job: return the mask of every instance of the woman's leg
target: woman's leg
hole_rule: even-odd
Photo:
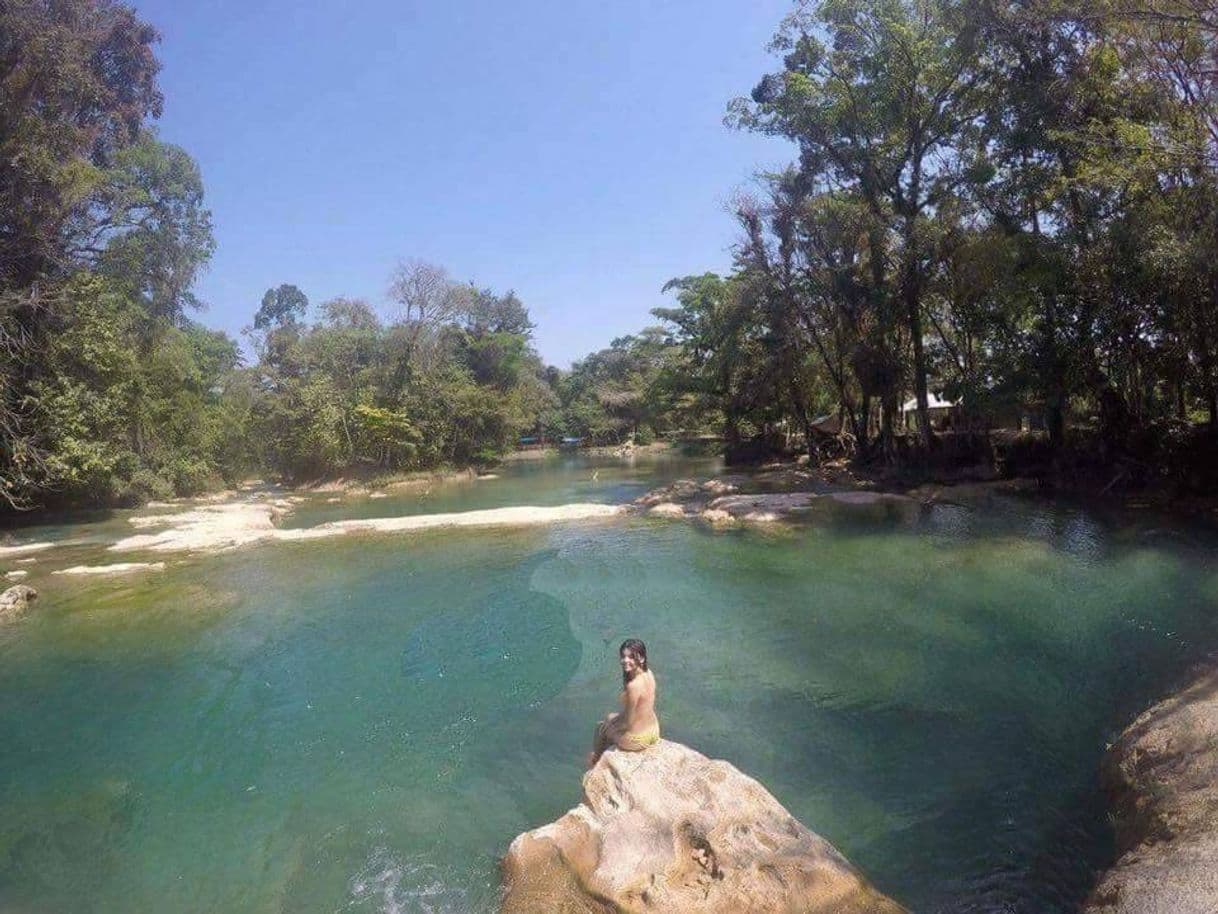
[[[588,768],[594,766],[601,755],[609,746],[614,745],[619,725],[620,713],[613,712],[597,724],[594,738],[593,749],[587,760]]]

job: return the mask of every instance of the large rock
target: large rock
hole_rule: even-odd
[[[38,594],[36,590],[28,585],[19,584],[9,587],[0,594],[0,623],[13,620],[24,614],[30,602],[37,598]]]
[[[516,837],[503,861],[504,893],[501,914],[634,914],[640,912],[719,914],[901,914],[905,909],[878,892],[827,842],[799,823],[763,786],[725,761],[712,760],[678,743],[665,741],[639,754],[609,750],[583,780],[583,802],[554,823]]]
[[[1088,914],[1215,914],[1218,910],[1218,669],[1212,669],[1180,692],[1148,710],[1127,728],[1106,756],[1103,780],[1113,805],[1119,857],[1116,863],[1101,879],[1085,905]]]

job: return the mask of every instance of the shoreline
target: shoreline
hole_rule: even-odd
[[[1111,493],[1079,488],[1051,487],[1032,475],[1003,478],[972,472],[923,476],[899,473],[861,471],[842,460],[811,466],[801,460],[787,460],[727,468],[709,477],[677,481],[684,484],[702,486],[702,505],[698,506],[699,494],[692,491],[676,492],[674,498],[663,497],[665,486],[649,491],[634,502],[655,515],[677,517],[725,508],[736,519],[771,521],[793,518],[819,497],[854,504],[908,501],[926,505],[941,503],[967,503],[994,496],[1025,498],[1100,511],[1162,514],[1164,518],[1218,528],[1218,497],[1177,495],[1158,489],[1132,493]],[[754,495],[753,512],[739,510],[739,506],[708,504],[714,498],[729,495]],[[779,494],[791,496],[805,494],[809,502],[784,504]],[[663,502],[674,502],[685,510],[664,507]],[[725,520],[714,514],[704,519],[713,522]]]
[[[557,447],[548,446],[539,448],[512,451],[502,457],[500,462],[509,463],[554,459],[564,455],[592,457],[631,457],[646,454],[656,454],[678,449],[676,443],[664,440],[657,440],[648,444],[638,445],[627,443],[616,445],[603,445],[584,447],[567,450]]]
[[[377,475],[342,475],[288,485],[280,485],[283,491],[291,495],[333,493],[337,494],[366,495],[381,491],[418,489],[440,484],[471,482],[483,476],[474,466],[460,468],[442,467],[430,470],[423,470]]]
[[[441,485],[465,483],[496,478],[493,470],[480,472],[477,468],[471,466],[458,469],[449,467],[380,475],[342,475],[295,483],[249,477],[233,486],[162,500],[154,499],[135,504],[85,505],[47,508],[0,515],[0,558],[19,549],[28,550],[31,546],[8,542],[5,533],[50,524],[77,524],[107,518],[117,511],[133,511],[179,509],[226,502],[256,493],[264,493],[282,499],[328,494],[343,497],[384,497],[389,494]]]

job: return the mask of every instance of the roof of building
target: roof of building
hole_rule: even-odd
[[[935,392],[929,392],[928,397],[928,409],[947,409],[959,406],[959,401],[954,401],[945,399]],[[905,402],[901,409],[902,413],[915,411],[917,408],[917,400],[914,398]]]

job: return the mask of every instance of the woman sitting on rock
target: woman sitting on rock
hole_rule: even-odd
[[[613,745],[624,751],[637,752],[656,744],[660,739],[659,721],[655,711],[656,681],[654,674],[648,669],[646,646],[639,639],[626,639],[618,650],[623,679],[623,690],[621,694],[622,713],[611,713],[597,725],[593,750],[587,757],[587,768],[593,767],[606,749]]]

